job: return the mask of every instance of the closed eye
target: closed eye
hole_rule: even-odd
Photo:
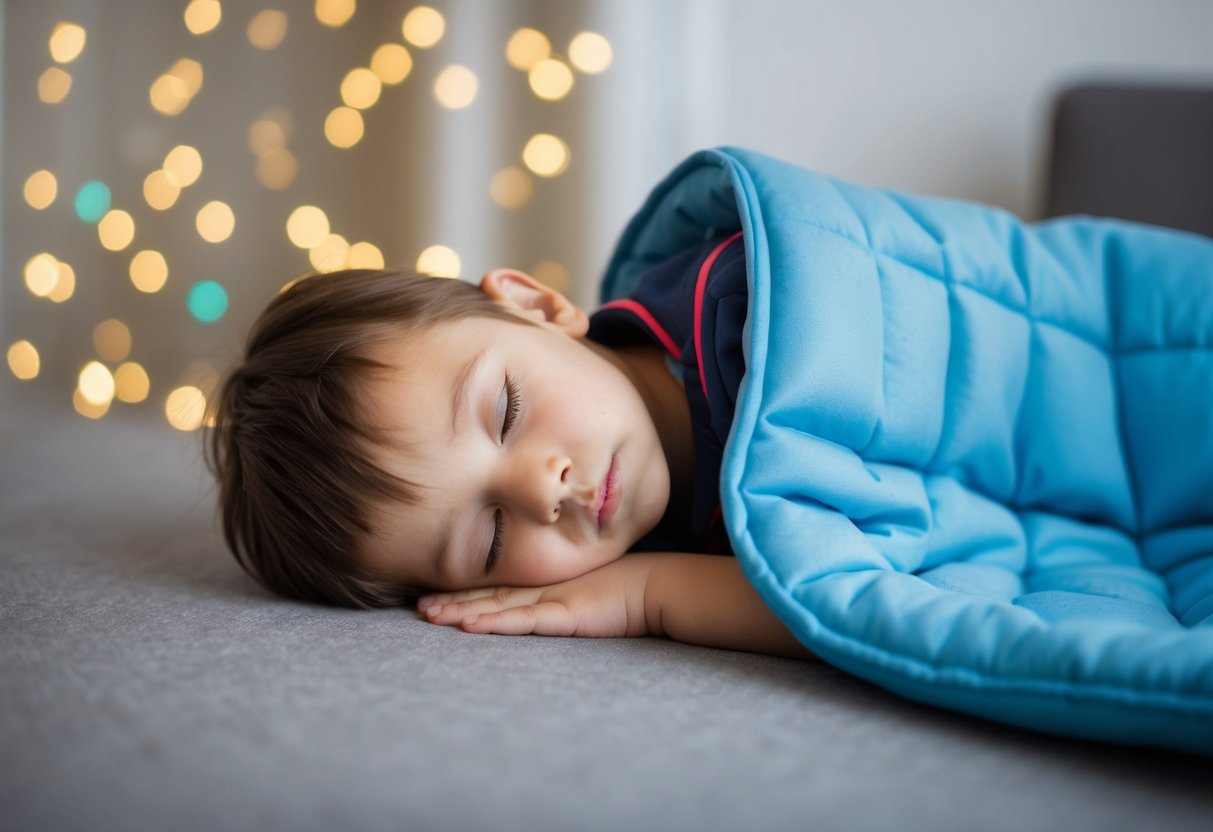
[[[488,575],[496,565],[500,557],[503,540],[504,520],[503,512],[499,509],[496,509],[494,517],[494,532],[492,541],[485,562],[484,574]]]
[[[505,375],[505,380],[499,400],[497,416],[497,421],[500,426],[499,431],[500,440],[504,441],[515,424],[521,407],[520,397],[518,386],[508,372]]]

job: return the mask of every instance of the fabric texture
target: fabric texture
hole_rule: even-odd
[[[750,294],[744,380],[721,477],[722,506],[734,550],[763,598],[807,646],[835,665],[919,701],[1044,731],[1213,754],[1213,240],[1109,219],[1069,218],[1030,226],[995,208],[851,185],[744,150],[722,149],[694,154],[659,185],[628,226],[606,272],[604,300],[626,294],[642,269],[703,239],[740,229],[744,234]]]

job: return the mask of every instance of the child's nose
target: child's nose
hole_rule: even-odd
[[[524,511],[539,522],[554,522],[559,516],[563,503],[572,496],[571,476],[572,462],[567,456],[556,454],[545,454],[529,465],[514,463],[519,466],[514,481],[515,499],[519,501]]]

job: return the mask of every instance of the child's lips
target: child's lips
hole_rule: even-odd
[[[601,485],[598,498],[595,502],[594,511],[597,527],[600,532],[607,526],[619,506],[622,490],[618,477],[617,462],[613,456],[607,473]]]

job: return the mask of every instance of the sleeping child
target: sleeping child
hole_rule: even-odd
[[[624,231],[604,274],[601,308],[589,317],[560,294],[516,270],[492,270],[478,285],[383,271],[309,276],[275,298],[254,327],[244,361],[224,383],[209,446],[228,544],[242,565],[268,588],[293,597],[363,608],[414,601],[425,620],[480,633],[671,637],[685,642],[822,660],[911,699],[1038,730],[1213,753],[1213,239],[1089,216],[1028,224],[997,208],[850,184],[746,150],[725,148],[695,153],[658,184]]]
[[[745,262],[741,234],[690,249],[651,270],[634,297],[610,303],[591,318],[559,293],[521,272],[499,268],[474,285],[394,271],[350,271],[311,276],[296,282],[270,304],[251,333],[244,364],[230,375],[223,389],[210,449],[221,490],[226,539],[242,565],[265,586],[289,596],[352,606],[392,605],[412,597],[427,620],[473,632],[578,636],[663,635],[694,643],[793,656],[809,655],[764,605],[731,558],[695,556],[728,552],[715,484],[744,365],[738,347],[745,318]],[[712,300],[692,321],[697,282]],[[703,343],[714,341],[706,375],[698,370]]]

